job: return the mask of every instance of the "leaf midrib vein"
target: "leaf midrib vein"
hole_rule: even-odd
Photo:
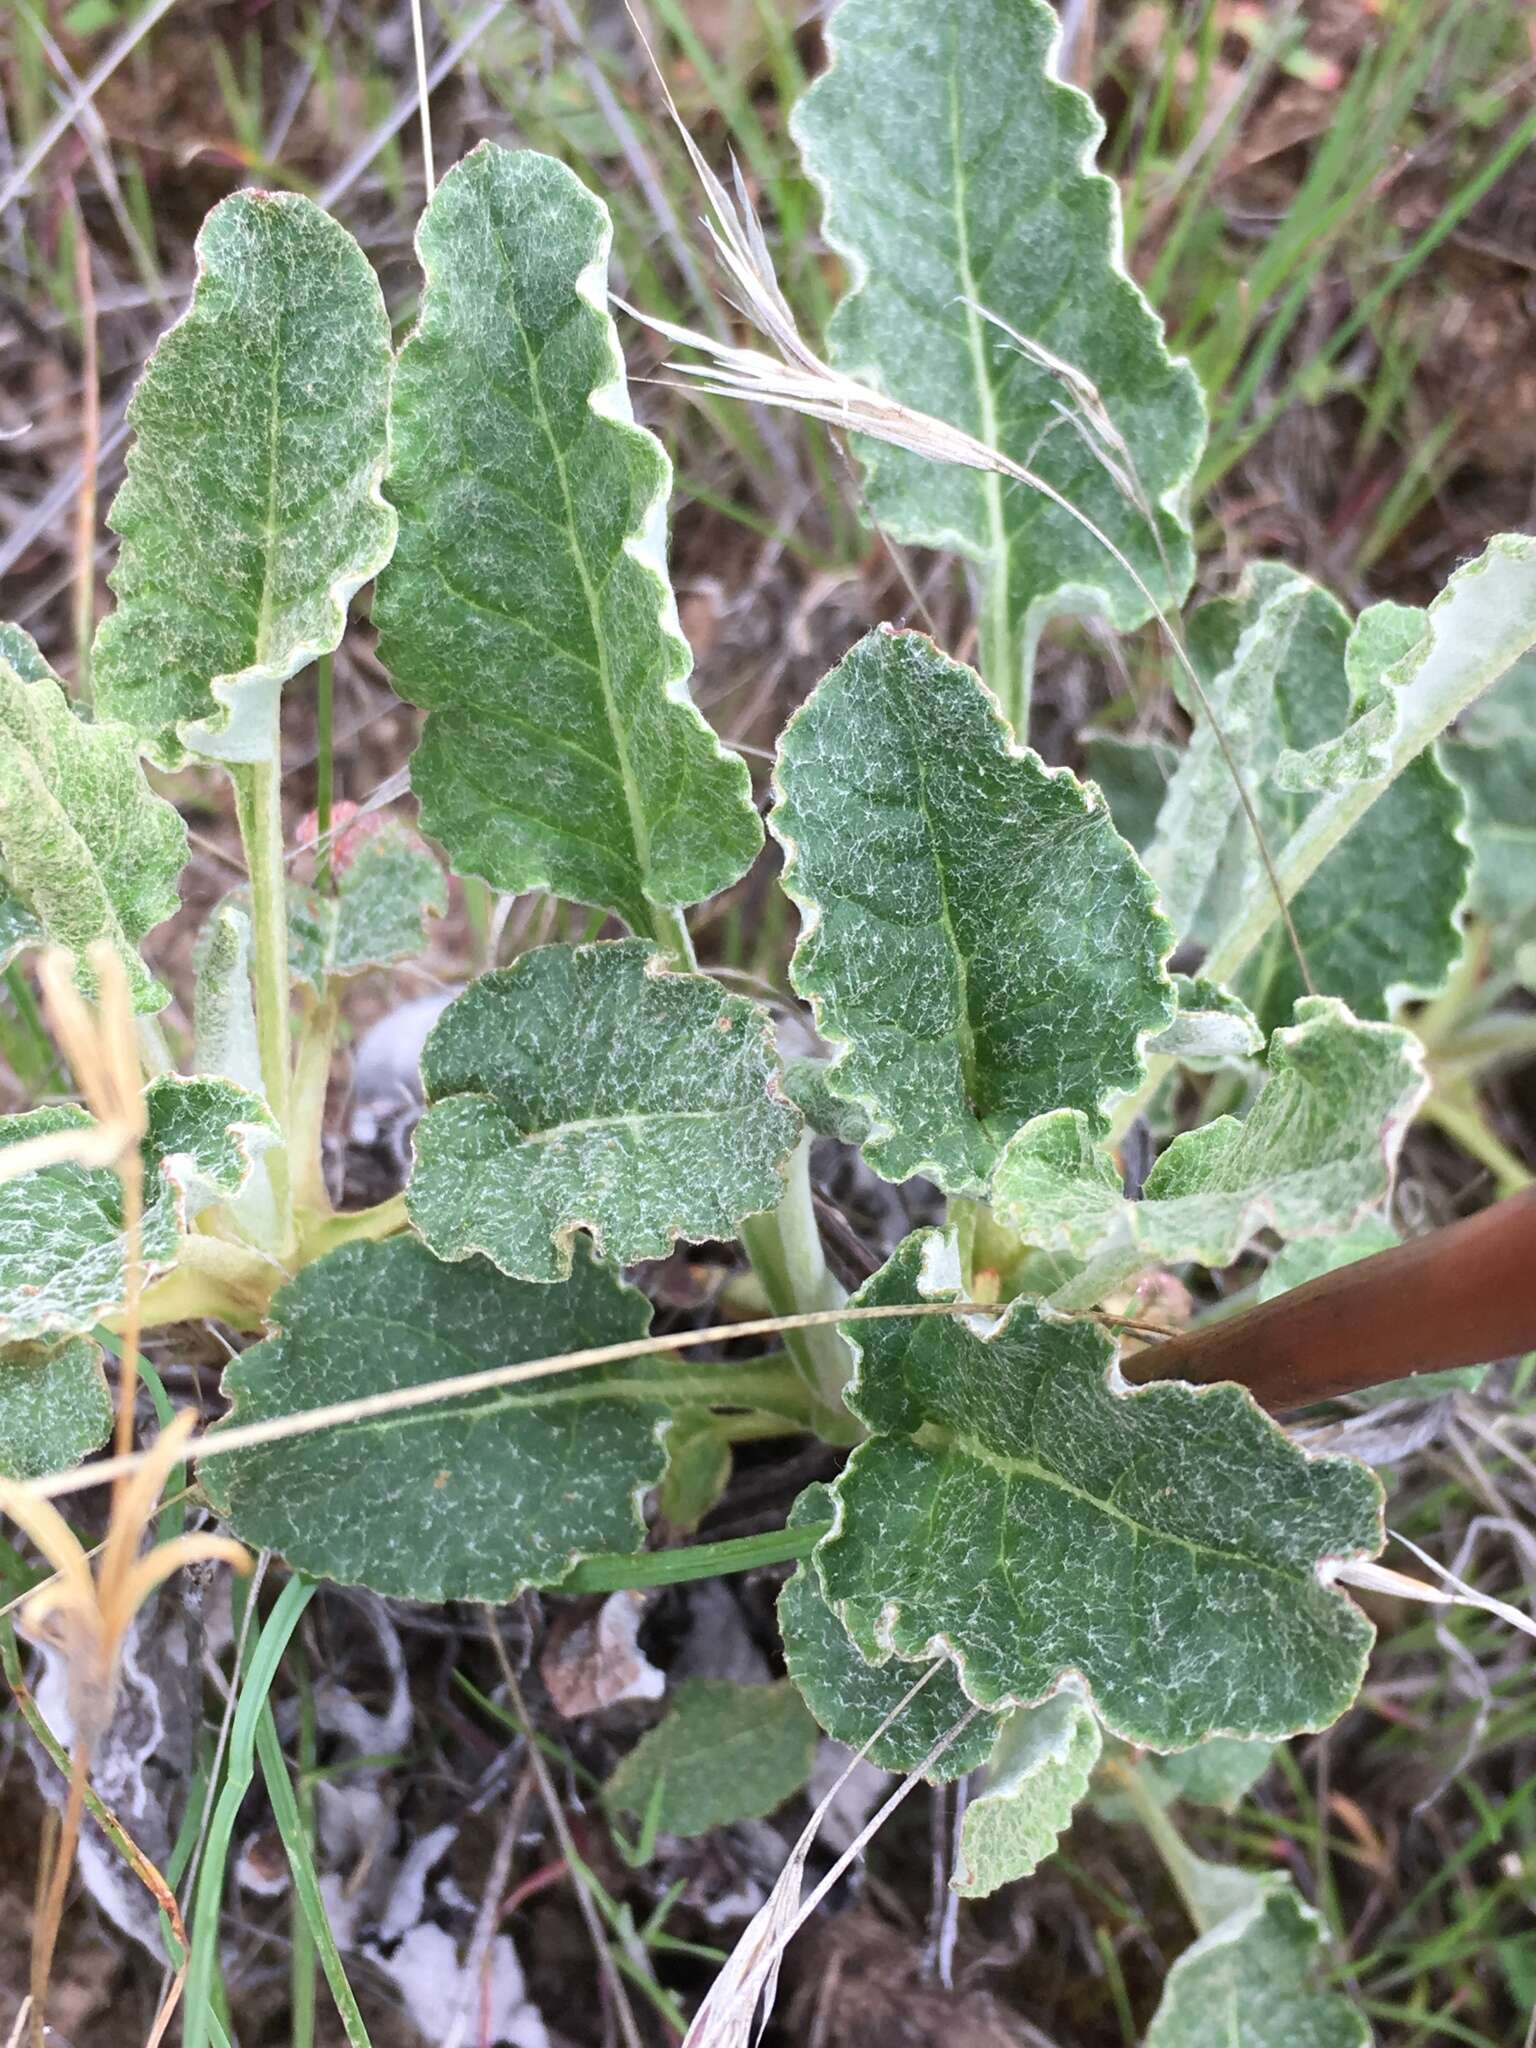
[[[1135,1540],[1177,1546],[1197,1558],[1209,1558],[1229,1567],[1236,1564],[1289,1583],[1297,1577],[1298,1570],[1234,1549],[1225,1549],[1139,1521],[1109,1500],[1071,1482],[1065,1476],[1031,1458],[999,1454],[970,1436],[945,1428],[944,1434],[948,1447],[960,1451],[999,1474],[1006,1483],[1016,1479],[1031,1479],[1052,1487],[1085,1504],[1124,1526]]]
[[[919,802],[931,852],[939,901],[938,921],[950,951],[958,986],[959,1003],[955,1026],[967,1107],[979,1119],[981,1115],[977,1050],[970,1008],[968,960],[961,947],[950,905],[944,861],[939,843],[934,812],[929,800],[926,767],[920,738],[913,743],[913,758],[918,782]]]
[[[983,442],[1000,453],[1000,430],[995,393],[992,386],[980,316],[975,309],[978,289],[972,259],[966,205],[968,185],[961,145],[958,67],[952,50],[948,74],[950,110],[950,136],[953,177],[952,187],[957,259],[963,288],[967,341],[980,408]],[[991,544],[993,595],[1002,616],[1008,617],[1010,566],[1007,534],[1003,511],[1003,480],[995,471],[986,471],[981,478]]]
[[[279,391],[284,317],[284,308],[280,300],[275,310],[269,382],[267,449],[268,468],[265,518],[263,532],[263,559],[262,588],[256,623],[254,653],[256,666],[265,666],[269,659],[268,649],[274,608],[275,555],[280,527],[278,512],[278,480],[280,433]]]
[[[552,1143],[568,1135],[619,1128],[639,1131],[654,1125],[693,1122],[713,1122],[729,1114],[729,1110],[716,1107],[687,1110],[629,1112],[615,1112],[608,1115],[569,1120],[534,1131],[520,1133],[521,1141],[529,1144]]]
[[[641,892],[649,901],[650,841],[639,790],[615,700],[609,650],[601,619],[598,597],[578,528],[566,462],[542,396],[538,358],[534,355],[527,330],[520,315],[514,315],[514,325],[528,366],[530,395],[551,454],[565,510],[571,547],[592,627],[598,681],[621,778],[641,882]],[[516,273],[498,221],[492,219],[491,227],[509,279]],[[594,416],[599,425],[610,424]]]

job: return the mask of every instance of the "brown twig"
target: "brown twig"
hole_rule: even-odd
[[[1528,1190],[1469,1218],[1327,1274],[1241,1314],[1184,1333],[1126,1359],[1123,1369],[1130,1380],[1238,1381],[1268,1410],[1289,1410],[1417,1373],[1479,1364],[1536,1347],[1536,1190]]]

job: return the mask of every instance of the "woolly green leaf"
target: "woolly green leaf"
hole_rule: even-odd
[[[0,631],[0,965],[27,944],[59,944],[79,956],[81,986],[93,993],[93,980],[82,959],[89,946],[108,943],[126,969],[135,1010],[156,1011],[169,1000],[169,992],[147,972],[137,949],[145,934],[179,909],[178,877],[187,857],[187,831],[174,807],[150,792],[131,735],[118,724],[93,725],[75,715],[59,680],[19,627]]]
[[[1139,1767],[1160,1793],[1166,1793],[1169,1798],[1231,1812],[1272,1766],[1276,1751],[1271,1743],[1215,1736],[1184,1752],[1167,1757],[1148,1756]]]
[[[568,1273],[574,1234],[581,1228],[620,1263],[665,1256],[674,1241],[732,1237],[744,1217],[775,1206],[783,1192],[785,1165],[799,1135],[800,1117],[779,1095],[771,1025],[759,1007],[701,975],[671,973],[643,940],[578,947],[550,946],[525,955],[510,969],[482,977],[448,1007],[427,1041],[421,1065],[428,1107],[415,1133],[417,1163],[407,1195],[412,1220],[441,1258],[483,1253],[505,1273],[550,1282]]]
[[[1210,1806],[1231,1813],[1272,1766],[1276,1752],[1273,1743],[1215,1736],[1170,1756],[1143,1755],[1139,1758],[1126,1746],[1114,1742],[1110,1755],[1117,1767],[1115,1771],[1102,1773],[1093,1795],[1094,1808],[1104,1818],[1118,1823],[1135,1823],[1139,1819],[1137,1807],[1120,1788],[1123,1771],[1134,1770],[1143,1786],[1164,1807],[1176,1802]]]
[[[962,1896],[983,1897],[1014,1881],[1028,1876],[1052,1853],[1077,1804],[1084,1797],[1103,1742],[1099,1724],[1085,1703],[1075,1693],[1064,1691],[1035,1707],[1018,1709],[1006,1719],[988,1764],[985,1780],[965,1808],[951,1888]]]
[[[216,907],[200,935],[197,949],[194,1010],[196,1067],[199,1075],[224,1078],[264,1100],[265,1092],[257,1034],[251,976],[251,925],[246,911],[229,898]],[[285,1228],[266,1159],[257,1159],[249,1181],[228,1206],[237,1229],[250,1243],[276,1253],[281,1251]]]
[[[62,687],[61,680],[30,634],[17,624],[0,620],[0,661],[7,662],[25,684],[49,681]]]
[[[1526,657],[1461,720],[1456,740],[1443,745],[1445,764],[1465,794],[1468,810],[1467,830],[1475,853],[1471,906],[1495,927],[1536,923],[1536,657]]]
[[[826,1601],[814,1564],[801,1562],[780,1593],[777,1612],[787,1670],[820,1724],[834,1738],[865,1754],[876,1767],[903,1774],[919,1769],[936,1746],[963,1721],[972,1706],[947,1662],[922,1688],[882,1736],[872,1738],[917,1682],[921,1672],[887,1653],[879,1663],[870,1663]],[[957,1736],[928,1769],[932,1783],[966,1775],[986,1758],[995,1743],[999,1722],[994,1715],[979,1715]],[[800,1493],[788,1520],[790,1528],[830,1522],[835,1505],[830,1488],[817,1484]]]
[[[119,603],[99,629],[92,670],[101,713],[125,720],[156,759],[175,766],[188,750],[238,763],[268,760],[281,684],[340,643],[350,597],[389,560],[396,517],[382,497],[391,359],[390,328],[378,281],[352,236],[311,202],[292,193],[239,192],[212,209],[197,239],[197,281],[188,313],[162,337],[128,410],[137,438],[108,521],[123,541],[111,582]]]
[[[290,971],[295,979],[320,989],[328,976],[353,974],[419,954],[424,946],[426,919],[447,912],[447,886],[440,864],[420,836],[401,820],[387,819],[365,836],[355,826],[335,850],[335,893],[324,895],[310,888],[289,892]]]
[[[1238,997],[1208,980],[1177,974],[1173,976],[1176,1004],[1174,1019],[1166,1028],[1148,1041],[1148,1051],[1177,1059],[1193,1066],[1251,1057],[1263,1049],[1264,1035],[1248,1006]]]
[[[722,1497],[730,1481],[733,1466],[731,1441],[718,1416],[706,1408],[683,1408],[673,1414],[666,1441],[667,1465],[658,1496],[659,1511],[672,1528],[681,1532],[691,1532]]]
[[[263,1090],[250,975],[252,936],[248,910],[228,897],[212,913],[199,939],[194,1003],[195,1053],[199,1073],[225,1077],[255,1094]]]
[[[1465,894],[1469,864],[1460,796],[1430,747],[1412,762],[1296,895],[1291,915],[1317,991],[1346,1000],[1358,1015],[1385,1019],[1405,996],[1438,990],[1462,946],[1457,913]],[[1323,742],[1346,727],[1363,647],[1402,636],[1402,607],[1380,606],[1351,627],[1346,611],[1321,588],[1272,564],[1251,571],[1236,599],[1218,601],[1197,615],[1190,646],[1210,701],[1273,851],[1286,846],[1319,798],[1286,786],[1282,774],[1289,749]],[[1233,774],[1208,718],[1197,710],[1194,738],[1171,782],[1146,859],[1177,930],[1205,942],[1222,928],[1236,906],[1270,887],[1250,824],[1242,811]],[[1305,986],[1283,927],[1277,923],[1241,982],[1267,1030],[1285,1021]],[[1413,633],[1422,638],[1423,614],[1412,612]]]
[[[545,1378],[401,1412],[370,1425],[317,1431],[208,1461],[202,1475],[210,1497],[243,1541],[277,1550],[299,1569],[413,1600],[511,1601],[530,1585],[557,1585],[580,1559],[595,1553],[632,1553],[644,1537],[640,1501],[663,1474],[664,1409],[648,1396],[647,1360]],[[445,1266],[413,1237],[346,1246],[311,1265],[276,1296],[270,1318],[277,1334],[241,1355],[224,1375],[232,1422],[242,1424],[535,1358],[644,1337],[651,1306],[612,1270],[580,1250],[564,1283],[537,1287],[507,1279],[481,1260]]]
[[[664,1719],[625,1756],[604,1787],[604,1801],[611,1810],[648,1818],[662,1834],[687,1837],[769,1814],[800,1790],[809,1779],[818,1740],[817,1726],[790,1683],[755,1685],[699,1678],[678,1685]]]
[[[119,1178],[113,1170],[65,1163],[0,1182],[0,1341],[29,1340],[86,1331],[125,1300],[125,1251]],[[141,1245],[146,1280],[176,1262],[179,1236],[209,1205],[235,1196],[246,1183],[257,1155],[277,1140],[277,1128],[263,1102],[227,1081],[166,1076],[154,1080],[146,1091],[149,1128],[143,1147],[146,1186]],[[0,1149],[57,1132],[87,1131],[93,1122],[83,1109],[69,1103],[0,1119]]]
[[[1113,541],[1164,605],[1181,601],[1193,570],[1183,499],[1205,438],[1202,401],[1190,366],[1169,356],[1159,322],[1125,271],[1113,185],[1089,167],[1104,127],[1087,97],[1051,75],[1058,23],[1044,0],[938,0],[916,12],[894,0],[842,0],[827,29],[832,65],[797,108],[793,125],[809,172],[824,194],[827,238],[847,260],[853,281],[827,336],[834,364],[903,402],[961,427],[1043,478]],[[1098,609],[1124,629],[1149,617],[1147,600],[1097,539],[1043,495],[999,475],[935,465],[891,446],[866,444],[867,496],[875,517],[900,540],[959,551],[981,565],[987,587],[984,668],[1006,705],[1016,701],[1034,637],[1053,612]],[[1095,437],[1082,380],[1097,388],[1109,431]]]
[[[894,1182],[925,1172],[951,1193],[983,1192],[999,1149],[1030,1116],[1063,1103],[1094,1113],[1111,1089],[1132,1085],[1142,1072],[1141,1036],[1166,1024],[1173,1004],[1161,961],[1170,941],[1147,877],[1112,825],[1098,793],[1018,747],[972,671],[943,657],[922,635],[878,631],[861,640],[792,719],[780,742],[773,830],[786,849],[785,888],[802,910],[802,935],[791,966],[796,987],[814,1003],[822,1036],[844,1046],[827,1084],[868,1111],[876,1132],[864,1147],[871,1166]]]
[[[1299,1241],[1283,1246],[1266,1270],[1259,1285],[1259,1301],[1268,1301],[1293,1288],[1363,1258],[1392,1248],[1400,1241],[1393,1227],[1377,1215],[1369,1215],[1344,1236],[1325,1240]],[[1352,1398],[1363,1405],[1374,1406],[1401,1399],[1427,1399],[1443,1394],[1476,1388],[1487,1374],[1485,1364],[1422,1373],[1356,1391]]]
[[[1178,1749],[1216,1732],[1275,1738],[1330,1724],[1353,1700],[1373,1633],[1359,1610],[1324,1581],[1323,1562],[1375,1554],[1381,1545],[1380,1488],[1365,1468],[1345,1459],[1309,1459],[1232,1383],[1196,1389],[1170,1381],[1124,1393],[1109,1380],[1114,1344],[1094,1323],[1055,1320],[1029,1300],[1016,1301],[986,1334],[960,1317],[848,1325],[860,1365],[846,1401],[871,1430],[835,1485],[839,1520],[815,1553],[824,1593],[865,1652],[922,1660],[942,1651],[955,1659],[966,1694],[987,1708],[1038,1703],[1071,1680],[1087,1688],[1099,1717],[1128,1741]],[[856,1298],[862,1305],[959,1297],[953,1243],[934,1233],[910,1237]]]
[[[1203,606],[1191,623],[1189,651],[1235,767],[1250,790],[1271,771],[1279,748],[1277,696],[1282,689],[1313,690],[1316,676],[1339,664],[1347,625],[1333,600],[1302,578],[1275,564],[1259,564],[1248,572],[1238,596]],[[1203,706],[1188,706],[1196,728],[1163,797],[1155,834],[1143,853],[1170,917],[1180,934],[1199,937],[1204,930],[1198,915],[1238,825],[1247,829],[1232,768]]]
[[[1407,657],[1400,651],[1411,639],[1399,607],[1365,615],[1345,663],[1362,742],[1356,759],[1349,756],[1350,727],[1334,746],[1324,740],[1324,754],[1291,754],[1276,765],[1276,782],[1301,793],[1324,784],[1285,843],[1274,850],[1281,893],[1294,903],[1324,864],[1433,742],[1536,643],[1536,536],[1499,535],[1478,559],[1459,570],[1418,621]],[[1277,914],[1272,891],[1256,890],[1230,907],[1205,959],[1205,972],[1218,981],[1230,982],[1274,924]],[[1358,913],[1359,900],[1341,891],[1346,915]],[[1385,877],[1380,886],[1393,891],[1396,877]]]
[[[113,1411],[97,1345],[77,1336],[55,1345],[11,1345],[0,1347],[0,1478],[27,1479],[69,1468],[105,1443],[112,1430]]]
[[[725,754],[686,691],[689,658],[665,571],[665,512],[671,468],[655,438],[632,424],[620,348],[604,299],[611,226],[605,209],[560,162],[483,143],[446,176],[421,219],[417,244],[427,283],[418,324],[402,351],[395,378],[389,494],[401,517],[400,547],[375,596],[381,655],[405,697],[431,712],[412,770],[425,830],[445,847],[453,865],[511,891],[538,887],[616,912],[640,933],[654,929],[659,912],[708,897],[742,875],[762,843],[745,764]]]
[[[1303,1903],[1288,1878],[1272,1874],[1254,1882],[1249,1900],[1209,1930],[1173,1964],[1145,2040],[1145,2048],[1369,2048],[1371,2033],[1367,2020],[1343,1996],[1313,1988],[1322,1940],[1319,1916]]]
[[[1179,750],[1165,740],[1135,740],[1107,732],[1087,735],[1083,749],[1088,771],[1103,792],[1117,830],[1139,852],[1143,852],[1154,836],[1157,818],[1180,759]]]
[[[992,1196],[997,1215],[1031,1242],[1088,1261],[1087,1275],[1072,1284],[1071,1305],[1086,1306],[1149,1264],[1193,1260],[1216,1268],[1230,1263],[1259,1229],[1271,1228],[1288,1238],[1345,1233],[1386,1197],[1403,1133],[1427,1090],[1421,1056],[1412,1035],[1394,1026],[1360,1022],[1331,998],[1307,998],[1296,1007],[1297,1023],[1270,1039],[1268,1079],[1244,1121],[1227,1115],[1177,1137],[1152,1167],[1139,1202],[1124,1198],[1113,1162],[1081,1114],[1065,1110],[1037,1118],[1012,1141],[999,1164]]]
[[[784,1060],[781,1086],[786,1097],[799,1109],[812,1132],[852,1145],[863,1144],[871,1134],[870,1118],[861,1106],[836,1094],[829,1078],[833,1070],[828,1060],[800,1054]]]

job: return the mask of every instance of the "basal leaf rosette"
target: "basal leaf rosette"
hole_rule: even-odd
[[[667,1410],[649,1391],[655,1365],[642,1361],[549,1376],[399,1411],[364,1424],[323,1429],[207,1460],[201,1471],[208,1496],[244,1542],[274,1549],[303,1571],[415,1600],[505,1602],[533,1585],[556,1585],[586,1555],[637,1550],[644,1536],[642,1498],[663,1477]],[[565,1281],[537,1286],[509,1279],[482,1259],[443,1264],[416,1237],[345,1246],[308,1266],[272,1303],[273,1336],[240,1355],[224,1376],[233,1424],[245,1424],[485,1370],[644,1337],[651,1318],[648,1300],[580,1246]]]
[[[63,1162],[0,1183],[0,1342],[54,1338],[88,1330],[102,1317],[120,1309],[126,1297],[126,1251],[120,1178],[111,1170]],[[163,1076],[145,1090],[148,1131],[143,1144],[146,1199],[140,1232],[144,1280],[148,1282],[177,1261],[179,1237],[206,1208],[239,1195],[260,1155],[279,1138],[275,1123],[261,1099],[226,1080]],[[82,1108],[67,1103],[0,1119],[0,1149],[57,1132],[90,1128],[92,1120]]]
[[[676,973],[642,940],[535,949],[509,969],[483,977],[446,1009],[427,1042],[421,1067],[428,1107],[415,1133],[416,1165],[406,1197],[413,1222],[441,1258],[482,1253],[507,1275],[547,1283],[567,1276],[578,1230],[621,1264],[665,1256],[675,1241],[733,1237],[743,1218],[776,1206],[783,1192],[786,1163],[801,1131],[800,1114],[780,1095],[771,1023],[761,1008],[702,975]]]
[[[1196,1389],[1170,1382],[1128,1392],[1112,1378],[1113,1343],[1094,1323],[1058,1319],[1031,1300],[1018,1300],[987,1330],[960,1316],[849,1325],[859,1364],[847,1403],[870,1431],[834,1487],[838,1520],[815,1554],[824,1594],[868,1658],[952,1656],[965,1694],[988,1709],[1037,1703],[1070,1682],[1084,1688],[1105,1726],[1135,1743],[1171,1751],[1218,1733],[1274,1739],[1332,1723],[1359,1690],[1373,1631],[1355,1606],[1328,1583],[1328,1563],[1375,1555],[1382,1543],[1380,1487],[1351,1459],[1307,1457],[1235,1384]],[[915,1234],[857,1296],[861,1305],[958,1298],[958,1266],[946,1235]]]
[[[1190,365],[1169,355],[1159,320],[1125,270],[1115,186],[1092,166],[1103,126],[1089,98],[1054,75],[1059,22],[1045,0],[942,0],[897,14],[886,0],[843,0],[828,22],[829,67],[797,107],[793,125],[810,175],[824,195],[827,239],[847,260],[851,284],[828,329],[833,364],[896,399],[962,428],[1043,478],[1111,541],[1165,606],[1181,602],[1194,566],[1184,498],[1204,441],[1204,409]],[[1020,696],[1031,645],[1045,619],[1060,611],[1102,611],[1122,630],[1151,615],[1146,596],[1106,547],[1059,503],[1004,476],[942,466],[885,444],[861,444],[871,512],[899,540],[958,551],[983,567],[982,669],[1010,708]]]
[[[178,877],[187,857],[187,829],[173,806],[149,789],[133,736],[122,724],[93,723],[77,714],[57,676],[21,628],[0,625],[0,966],[28,946],[55,944],[75,954],[82,987],[95,991],[85,957],[94,944],[110,944],[127,973],[134,1009],[153,1013],[169,1001],[169,992],[150,974],[137,950],[147,933],[179,909]]]
[[[1246,1119],[1225,1116],[1176,1137],[1156,1162],[1137,1201],[1126,1199],[1114,1162],[1081,1114],[1063,1110],[1034,1119],[1017,1134],[999,1162],[992,1195],[998,1216],[1032,1243],[1082,1259],[1084,1271],[1055,1297],[1059,1306],[1089,1307],[1149,1265],[1193,1260],[1216,1269],[1231,1263],[1261,1228],[1301,1239],[1344,1235],[1387,1198],[1404,1134],[1427,1090],[1422,1054],[1413,1035],[1395,1026],[1361,1021],[1333,998],[1305,998],[1296,1005],[1296,1023],[1270,1038],[1267,1079]]]
[[[762,844],[745,763],[725,752],[687,692],[691,656],[679,630],[665,557],[670,465],[658,441],[633,423],[619,342],[605,299],[611,226],[606,209],[561,162],[484,142],[445,176],[421,219],[417,244],[425,279],[420,316],[400,355],[392,398],[389,497],[400,513],[399,547],[375,595],[380,655],[404,696],[430,713],[411,769],[425,827],[456,868],[511,892],[537,887],[616,913],[638,933],[737,880]]]
[[[282,684],[340,642],[351,597],[389,559],[396,516],[382,496],[392,358],[390,324],[376,276],[353,237],[312,202],[294,193],[238,192],[212,209],[197,238],[198,274],[188,312],[163,336],[131,401],[128,416],[136,437],[109,521],[122,543],[110,580],[119,602],[99,628],[92,669],[100,711],[127,723],[153,758],[176,767],[189,751],[243,764],[270,761],[277,703]]]
[[[1001,1148],[1032,1115],[1067,1104],[1095,1118],[1108,1095],[1142,1077],[1144,1039],[1169,1023],[1174,995],[1162,963],[1172,941],[1149,878],[1113,825],[1099,792],[1019,746],[978,677],[919,634],[879,630],[862,638],[793,718],[780,741],[772,829],[786,851],[784,886],[803,914],[791,975],[840,1057],[821,1075],[827,1088],[863,1108],[874,1126],[864,1154],[892,1182],[923,1172],[953,1194],[983,1194]]]

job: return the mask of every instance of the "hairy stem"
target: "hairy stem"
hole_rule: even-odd
[[[290,1130],[291,1058],[288,943],[281,793],[280,743],[275,716],[271,758],[231,769],[252,898],[253,973],[257,1032],[264,1088],[286,1145]],[[287,1160],[276,1150],[269,1156],[271,1176],[280,1207],[286,1217],[289,1207]]]
[[[791,1315],[841,1307],[847,1296],[827,1266],[814,1213],[809,1174],[809,1136],[800,1141],[789,1162],[785,1193],[777,1208],[746,1219],[741,1226],[741,1241],[775,1315]],[[856,1441],[857,1435],[841,1399],[852,1370],[852,1354],[838,1327],[831,1325],[784,1332],[785,1347],[804,1380],[816,1406],[818,1432],[834,1442]]]
[[[658,945],[668,956],[674,967],[683,972],[693,971],[696,967],[696,959],[684,912],[676,908],[652,906],[653,935]]]
[[[994,571],[984,576],[982,609],[978,623],[979,667],[983,680],[992,691],[1020,744],[1027,744],[1031,694],[1024,664],[1024,651],[1009,615],[1009,592],[1007,575]]]
[[[826,1265],[814,1209],[809,1176],[809,1134],[796,1147],[787,1168],[785,1192],[777,1208],[743,1220],[739,1238],[774,1315],[793,1315],[841,1307],[847,1296]],[[785,1345],[812,1396],[817,1432],[835,1442],[852,1442],[858,1438],[840,1396],[852,1370],[852,1355],[842,1335],[834,1326],[785,1332]],[[682,911],[657,907],[653,911],[653,934],[681,971],[696,968],[691,938]]]
[[[377,1242],[398,1234],[410,1226],[403,1192],[367,1208],[351,1212],[327,1213],[322,1220],[312,1223],[301,1232],[298,1265],[305,1265],[344,1244],[360,1241]]]
[[[274,1291],[290,1277],[285,1265],[249,1246],[194,1231],[179,1238],[175,1267],[145,1287],[139,1303],[140,1326],[148,1328],[211,1317],[221,1319],[239,1328],[256,1328],[264,1320]],[[126,1309],[102,1318],[107,1327],[116,1331],[125,1328]]]
[[[323,1132],[329,1077],[340,1003],[331,988],[320,998],[308,992],[302,997],[300,1030],[294,1067],[289,1153],[293,1200],[297,1210],[328,1218],[332,1207],[325,1178],[323,1160]]]
[[[1489,1129],[1470,1087],[1436,1086],[1425,1103],[1420,1115],[1434,1124],[1493,1175],[1500,1197],[1513,1195],[1532,1186],[1536,1179],[1520,1158]]]
[[[331,835],[334,786],[333,721],[333,655],[325,654],[319,658],[316,669],[317,789],[316,812],[316,854],[315,885],[321,894],[330,894],[333,880]]]
[[[1134,1764],[1117,1763],[1109,1767],[1109,1773],[1130,1803],[1164,1865],[1197,1932],[1203,1934],[1208,1930],[1209,1920],[1200,1903],[1199,1888],[1195,1878],[1195,1860],[1164,1808],[1148,1788],[1138,1768]]]

